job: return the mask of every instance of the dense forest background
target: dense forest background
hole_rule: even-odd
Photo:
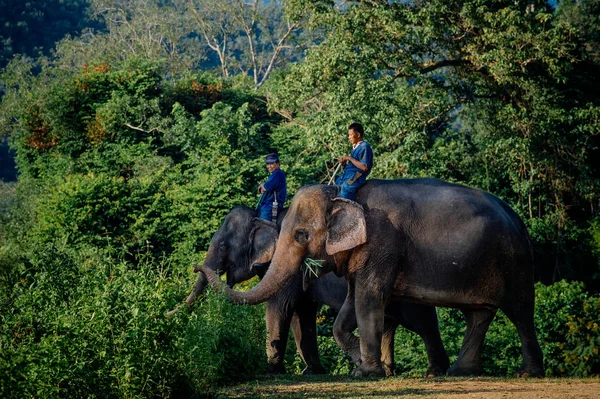
[[[217,385],[246,379],[264,370],[264,309],[236,307],[211,293],[199,304],[167,320],[163,314],[184,299],[195,280],[190,265],[202,260],[204,250],[225,215],[235,204],[256,205],[256,185],[267,177],[263,155],[276,150],[288,175],[289,198],[302,185],[329,181],[339,156],[349,151],[346,132],[349,122],[362,122],[376,158],[371,178],[434,177],[481,188],[507,201],[521,216],[530,230],[536,259],[537,321],[549,375],[587,375],[600,373],[600,215],[600,133],[600,1],[474,1],[192,0],[0,0],[0,353],[0,397],[114,397],[199,396]],[[486,372],[493,374],[513,373],[518,366],[519,342],[513,327],[499,314],[486,338]],[[427,366],[422,345],[409,331],[397,332],[397,374],[416,375]],[[319,323],[322,356],[331,373],[346,373],[351,365],[331,338],[331,321],[325,308]],[[442,335],[451,358],[457,354],[465,324],[457,310],[440,309]],[[303,366],[290,343],[289,370],[299,372]]]

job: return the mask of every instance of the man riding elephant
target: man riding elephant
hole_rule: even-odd
[[[270,173],[269,179],[258,186],[258,192],[262,194],[258,206],[260,219],[276,222],[278,213],[282,211],[287,197],[287,189],[286,176],[280,167],[279,155],[276,153],[270,153],[265,158],[266,167]]]
[[[523,358],[519,374],[525,376],[540,376],[544,374],[543,355],[537,340],[533,318],[534,306],[534,286],[532,253],[526,227],[517,214],[503,201],[483,191],[434,179],[400,179],[396,180],[369,180],[356,194],[356,202],[337,198],[337,188],[322,185],[306,186],[297,192],[281,225],[277,246],[268,271],[258,285],[245,293],[224,288],[235,303],[257,304],[274,296],[299,271],[305,258],[320,259],[338,275],[348,279],[348,293],[334,325],[334,335],[342,347],[359,352],[360,364],[352,373],[356,376],[381,376],[386,374],[381,359],[381,349],[386,314],[404,300],[428,306],[456,307],[464,313],[467,326],[461,350],[448,375],[469,375],[482,373],[481,357],[485,333],[499,308],[515,325],[521,341]],[[209,268],[201,268],[213,285],[220,287],[220,282]],[[360,337],[359,349],[354,343],[352,331],[357,324]]]
[[[352,123],[348,129],[348,138],[353,147],[352,152],[348,155],[343,155],[338,161],[344,165],[344,171],[336,181],[336,185],[340,187],[339,197],[354,200],[356,191],[366,183],[366,178],[370,173],[373,166],[373,153],[371,147],[364,139],[364,127],[359,123]]]

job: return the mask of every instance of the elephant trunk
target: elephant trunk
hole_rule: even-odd
[[[181,309],[184,305],[192,306],[198,295],[199,295],[205,290],[208,283],[207,279],[203,273],[199,273],[198,278],[192,291],[188,296],[184,302],[179,304],[176,308],[169,311],[164,315],[168,318],[170,318]],[[198,265],[194,265],[194,271],[198,272],[202,266]]]
[[[192,305],[198,295],[202,294],[206,288],[208,284],[205,274],[199,273],[202,267],[209,268],[216,271],[222,268],[222,262],[218,255],[217,247],[219,242],[218,237],[220,232],[217,232],[211,241],[205,257],[203,265],[198,264],[194,264],[193,272],[198,273],[198,278],[192,291],[185,300],[186,305]]]
[[[208,284],[208,281],[203,273],[199,273],[194,288],[184,302],[188,305],[192,305],[195,300],[197,296],[204,292]],[[199,271],[201,266],[197,265],[194,267],[194,271]]]
[[[249,305],[255,305],[266,301],[278,293],[294,274],[287,271],[280,267],[276,264],[272,263],[264,277],[256,286],[249,290],[244,292],[236,291],[232,289],[221,281],[220,277],[212,270],[205,266],[200,267],[201,271],[206,277],[209,283],[215,290],[223,292],[228,296],[233,303]]]

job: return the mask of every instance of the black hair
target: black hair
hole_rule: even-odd
[[[354,130],[354,131],[359,133],[363,138],[364,134],[364,129],[361,123],[352,123],[348,128],[348,130]]]

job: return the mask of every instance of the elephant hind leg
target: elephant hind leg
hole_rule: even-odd
[[[533,301],[526,301],[512,307],[502,308],[506,315],[516,327],[522,344],[522,354],[523,358],[521,366],[517,373],[519,377],[541,377],[545,376],[543,364],[543,354],[537,339],[533,318],[534,309]]]
[[[497,309],[480,308],[476,309],[463,309],[462,311],[466,318],[466,331],[462,346],[457,359],[448,371],[448,375],[456,376],[471,375],[478,375],[482,373],[481,357],[483,350],[485,335],[496,313]]]
[[[382,354],[381,359],[384,370],[386,376],[393,376],[394,372],[394,343],[396,328],[398,327],[399,323],[395,321],[385,319],[384,328],[382,339],[381,352]]]

